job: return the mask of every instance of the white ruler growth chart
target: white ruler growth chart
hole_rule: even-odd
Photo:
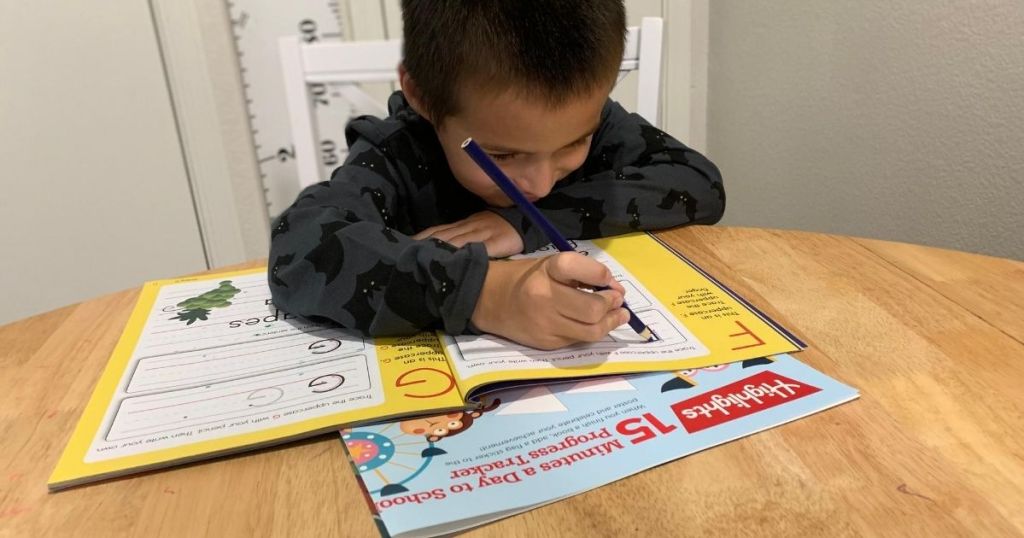
[[[339,0],[299,0],[277,1],[255,0],[226,0],[229,8],[254,143],[270,216],[274,217],[288,207],[297,197],[299,188],[277,47],[278,37],[300,35],[307,43],[342,39]],[[322,175],[324,179],[343,158],[347,148],[344,138],[344,127],[352,115],[351,106],[328,86],[313,84],[309,90],[316,106],[316,120],[319,124]]]

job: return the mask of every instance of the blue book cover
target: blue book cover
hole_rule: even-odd
[[[485,396],[477,409],[342,430],[342,440],[382,535],[397,536],[433,536],[470,528],[593,489],[669,461],[800,418],[856,398],[857,391],[801,363],[790,355],[777,356],[677,372],[608,377],[508,389]]]

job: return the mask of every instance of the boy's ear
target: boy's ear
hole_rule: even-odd
[[[400,86],[409,105],[420,115],[429,120],[431,119],[425,113],[420,92],[417,85],[414,80],[406,69],[403,62],[399,64],[398,69]]]

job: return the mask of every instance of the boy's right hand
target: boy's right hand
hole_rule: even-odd
[[[527,259],[504,261],[491,261],[481,293],[471,319],[478,329],[539,349],[554,349],[582,341],[592,342],[601,340],[612,330],[628,321],[628,311],[623,308],[624,289],[613,277],[607,267],[593,259],[578,253],[566,252],[539,259]],[[595,292],[583,291],[579,287],[603,287],[610,285],[611,289]]]

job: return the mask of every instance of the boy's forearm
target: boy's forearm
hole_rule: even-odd
[[[407,227],[401,196],[386,177],[359,167],[345,166],[338,170],[330,182],[310,187],[301,193],[294,205],[277,219],[272,230],[268,280],[274,302],[283,309],[297,315],[324,318],[371,335],[409,334],[426,329],[442,328],[449,332],[460,333],[465,331],[487,268],[487,254],[482,244],[472,244],[460,249],[433,239],[417,241],[398,231]]]
[[[311,220],[305,227],[292,231],[305,239],[274,238],[271,246],[269,282],[275,304],[292,313],[309,317],[325,318],[368,335],[408,334],[423,330],[439,328],[455,334],[465,332],[487,269],[487,256],[482,244],[471,244],[458,250],[436,240],[416,241],[371,223],[346,224],[335,230]],[[322,241],[311,239],[314,234],[328,234]],[[303,249],[302,245],[315,244],[314,248]],[[387,238],[389,234],[398,240],[393,243]]]
[[[623,184],[618,180],[578,183],[553,193],[539,204],[546,215],[569,237],[584,239],[616,235],[633,231],[661,229],[689,224],[712,224],[719,221],[724,211],[724,191],[719,183],[711,183],[701,174],[693,170],[670,165],[656,165],[632,173],[644,176],[632,184]]]
[[[609,102],[604,113],[601,126],[595,136],[591,153],[581,168],[558,183],[550,194],[535,204],[567,237],[582,239],[614,235],[640,230],[654,230],[689,224],[713,224],[722,218],[725,206],[725,194],[720,170],[705,157],[649,124],[638,115],[628,113],[617,103]],[[549,242],[544,234],[514,208],[491,209],[504,217],[522,235],[525,252],[533,251]]]
[[[535,204],[567,238],[584,239],[614,235],[642,230],[655,230],[690,224],[713,224],[721,219],[725,206],[725,192],[718,169],[698,153],[688,150],[689,163],[673,162],[669,155],[653,155],[641,166],[628,165],[616,170],[609,170],[569,181]],[[549,242],[546,236],[515,208],[491,209],[504,217],[522,235],[525,252],[533,251]]]

